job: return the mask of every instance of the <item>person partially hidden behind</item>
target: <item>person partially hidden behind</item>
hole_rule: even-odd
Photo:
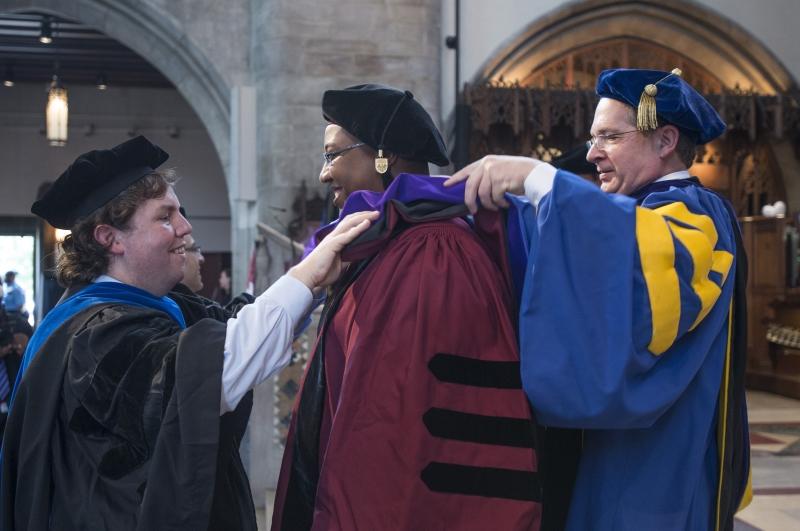
[[[186,264],[184,275],[181,284],[193,293],[197,294],[203,289],[204,285],[202,278],[202,267],[205,261],[202,251],[193,234],[189,234],[184,237],[185,246]],[[185,211],[181,213],[186,217]]]
[[[221,305],[224,306],[230,303],[232,290],[231,281],[231,272],[229,268],[225,268],[220,271],[218,280],[218,284],[215,288],[212,295],[212,299]]]
[[[184,238],[184,252],[186,261],[183,278],[170,291],[169,296],[178,303],[185,316],[194,314],[194,321],[207,317],[225,321],[229,318],[235,316],[241,308],[255,300],[253,296],[243,292],[232,298],[228,297],[225,306],[214,300],[198,295],[204,286],[202,278],[202,267],[205,261],[202,251],[193,234],[187,234]],[[180,208],[181,216],[188,217],[183,206]]]
[[[33,332],[32,327],[20,314],[8,314],[0,304],[0,437],[4,431],[13,386],[21,364],[22,355]]]
[[[0,483],[0,530],[65,530],[257,530],[252,494],[237,450],[247,391],[289,362],[293,328],[309,309],[313,290],[331,283],[341,272],[340,250],[368,226],[373,212],[347,218],[333,236],[232,319],[207,319],[202,307],[195,314],[166,296],[184,275],[186,237],[192,227],[180,212],[172,172],[157,169],[169,156],[141,135],[109,150],[95,150],[79,156],[31,210],[57,228],[70,229],[57,265],[58,280],[68,287],[60,303],[49,312],[28,344],[12,399],[3,441]]]
[[[539,529],[541,510],[532,414],[521,387],[511,294],[503,270],[504,254],[459,216],[467,212],[461,202],[452,210],[426,194],[442,186],[444,179],[428,176],[428,161],[442,166],[448,163],[444,142],[428,114],[409,92],[379,85],[360,85],[323,94],[322,113],[328,123],[324,135],[324,159],[319,181],[332,187],[334,202],[339,208],[361,210],[381,207],[384,215],[346,251],[349,268],[327,297],[316,344],[295,405],[277,491],[272,527],[273,531],[432,530],[481,530],[530,531]]]

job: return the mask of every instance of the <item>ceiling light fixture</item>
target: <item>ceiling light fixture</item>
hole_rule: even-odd
[[[46,132],[47,138],[51,146],[65,146],[67,141],[68,119],[68,102],[67,91],[61,84],[58,75],[54,73],[48,93],[48,99],[46,109]]]
[[[52,43],[53,38],[52,25],[52,17],[45,17],[42,19],[40,32],[39,41],[44,44],[48,44]]]
[[[3,79],[3,85],[6,87],[12,87],[15,85],[15,81],[13,67],[10,65],[6,65],[5,72]]]
[[[102,90],[106,90],[108,87],[107,79],[105,73],[103,72],[99,72],[96,78],[95,83],[97,89]]]

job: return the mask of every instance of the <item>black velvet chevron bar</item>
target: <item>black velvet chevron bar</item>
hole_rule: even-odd
[[[518,389],[522,388],[519,362],[486,361],[447,353],[436,353],[428,363],[429,369],[436,378],[443,382],[453,383],[479,387],[509,389]]]
[[[534,448],[534,425],[530,419],[488,416],[474,414],[438,408],[430,408],[423,416],[423,421],[430,434],[437,437],[475,443],[528,448]]]
[[[428,488],[435,492],[449,493],[537,502],[541,500],[541,488],[538,475],[534,472],[507,469],[469,466],[437,462],[432,462],[421,471],[421,478]]]

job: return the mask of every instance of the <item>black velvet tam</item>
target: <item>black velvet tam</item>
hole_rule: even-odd
[[[375,149],[384,149],[405,159],[430,162],[443,167],[449,164],[445,142],[430,116],[414,98],[412,93],[387,86],[375,84],[355,85],[342,90],[328,90],[323,94],[322,107],[324,118],[328,121],[341,126],[353,136]]]
[[[150,173],[170,157],[167,153],[147,140],[144,136],[138,136],[113,148],[106,150],[95,150],[82,154],[58,178],[42,198],[32,205],[31,212],[43,218],[56,228],[71,229],[78,220],[90,214],[110,201],[132,184]]]

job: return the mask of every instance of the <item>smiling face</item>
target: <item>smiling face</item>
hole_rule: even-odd
[[[145,290],[156,296],[164,295],[183,278],[186,261],[184,237],[191,233],[191,225],[179,212],[179,201],[171,185],[163,197],[147,200],[139,206],[125,229],[115,229],[113,268],[108,272],[120,280]]]
[[[591,136],[596,137],[607,136],[601,142],[593,145],[587,154],[587,160],[596,165],[599,176],[601,189],[605,192],[611,193],[630,194],[646,184],[664,175],[659,148],[659,136],[658,131],[648,135],[636,132],[613,136],[617,133],[627,132],[636,129],[635,113],[632,107],[611,98],[602,98],[598,104],[591,129]]]
[[[342,153],[333,159],[331,163],[324,163],[319,178],[321,183],[330,185],[333,192],[333,201],[335,206],[341,210],[347,198],[354,192],[360,190],[383,191],[382,181],[374,166],[375,153],[370,147],[365,145]],[[329,124],[326,128],[324,138],[324,152],[334,152],[361,142],[337,124]]]

